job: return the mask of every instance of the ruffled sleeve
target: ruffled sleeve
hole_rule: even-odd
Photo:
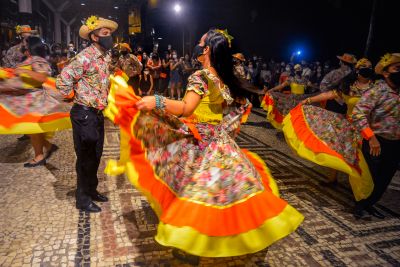
[[[207,95],[209,91],[208,88],[208,82],[206,77],[204,73],[200,70],[198,70],[189,77],[188,80],[187,91],[192,91],[196,93],[202,97],[202,98],[206,95]]]

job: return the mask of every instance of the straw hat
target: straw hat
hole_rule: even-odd
[[[16,29],[16,33],[19,34],[26,33],[30,33],[34,34],[38,32],[36,30],[32,30],[30,26],[31,25],[17,25],[15,29]]]
[[[130,44],[125,43],[120,43],[118,44],[119,50],[123,50],[125,49],[129,51],[129,52],[133,52],[132,51],[129,45]]]
[[[239,60],[244,62],[245,60],[245,58],[243,54],[241,53],[235,53],[237,54],[233,54],[233,57]]]
[[[385,69],[389,66],[393,64],[398,63],[400,62],[400,53],[392,53],[394,54],[386,53],[377,64],[375,67],[375,72],[378,74],[382,74]]]
[[[118,24],[116,22],[100,17],[95,16],[91,16],[82,23],[84,24],[80,27],[79,32],[80,37],[84,39],[89,40],[89,33],[90,33],[95,30],[102,28],[107,28],[111,30],[111,32],[113,32],[118,28]]]
[[[358,60],[355,66],[356,69],[365,68],[371,68],[372,66],[371,60],[370,62],[367,58],[363,58],[359,60]]]
[[[338,56],[336,57],[342,61],[352,64],[355,64],[357,61],[356,57],[353,55],[352,54],[344,53],[343,56]]]
[[[302,66],[300,64],[296,64],[294,67],[294,70],[297,71],[301,71],[302,70]]]

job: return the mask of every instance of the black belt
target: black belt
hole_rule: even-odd
[[[75,102],[74,107],[76,107],[84,110],[91,111],[97,114],[102,114],[102,110],[97,109],[92,107],[89,107],[84,105],[76,104]]]

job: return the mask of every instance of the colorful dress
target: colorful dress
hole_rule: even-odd
[[[359,146],[361,140],[361,136],[352,123],[350,118],[352,110],[360,98],[362,92],[369,89],[359,89],[353,85],[348,95],[342,94],[340,95],[343,101],[348,105],[347,116],[323,109],[319,107],[307,105],[300,105],[295,108],[284,118],[283,125],[283,131],[287,142],[292,149],[300,156],[317,164],[341,171],[348,174],[353,193],[357,201],[367,198],[371,193],[373,189],[373,181],[367,165]],[[374,86],[371,83],[370,87]]]
[[[155,110],[148,112],[143,112],[136,109],[134,104],[140,99],[133,94],[121,77],[111,78],[112,84],[108,107],[104,113],[125,131],[120,142],[126,144],[122,149],[120,162],[109,162],[105,173],[116,175],[124,171],[132,184],[142,191],[159,217],[159,223],[156,241],[165,246],[176,247],[194,255],[209,257],[219,257],[234,256],[257,252],[294,231],[303,220],[303,216],[286,202],[279,198],[278,189],[265,163],[255,154],[239,148],[233,138],[245,114],[249,111],[248,106],[236,106],[232,104],[228,108],[224,108],[225,103],[233,103],[229,90],[219,79],[207,70],[200,70],[190,76],[187,91],[193,91],[201,96],[201,101],[191,117],[183,119]]]
[[[294,77],[292,76],[287,79],[291,90],[289,94],[276,91],[267,92],[264,97],[262,101],[261,106],[267,113],[267,121],[277,129],[281,130],[283,125],[282,124],[284,118],[290,111],[292,109],[297,106],[300,102],[309,97],[316,94],[305,94],[306,84],[307,86],[307,80],[301,77],[296,76]]]
[[[69,105],[63,102],[63,98],[55,88],[55,83],[54,79],[50,78],[43,84],[34,80],[27,75],[15,76],[12,69],[0,69],[0,134],[31,134],[51,132],[71,128],[69,113]],[[25,68],[37,72],[44,73],[50,76],[51,70],[50,66],[46,60],[37,56],[32,56],[16,67],[21,68]]]

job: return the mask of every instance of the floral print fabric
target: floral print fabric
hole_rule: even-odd
[[[316,136],[330,148],[342,155],[345,161],[351,165],[356,166],[358,163],[357,150],[358,144],[361,140],[361,137],[353,125],[348,121],[344,115],[333,112],[318,107],[307,105],[303,105],[303,114],[310,128]]]
[[[223,122],[216,125],[205,123],[195,124],[195,130],[200,135],[195,138],[191,129],[176,117],[156,111],[144,113],[140,113],[133,128],[134,135],[141,140],[147,151],[147,158],[152,165],[158,177],[164,181],[177,196],[209,205],[224,206],[241,200],[263,191],[264,187],[259,174],[248,158],[244,154],[229,134],[235,132],[246,107],[240,107],[232,110],[224,117]]]
[[[62,71],[60,75],[57,78],[56,85],[62,94],[66,96],[70,95],[73,90],[75,94],[74,99],[74,103],[102,110],[107,106],[107,99],[109,91],[109,66],[110,60],[109,56],[103,55],[93,44],[78,54]]]
[[[359,101],[353,110],[352,117],[354,123],[360,132],[369,127],[375,134],[390,140],[400,140],[400,100],[399,91],[396,91],[389,87],[385,81],[380,81],[375,83],[374,87],[364,93]]]
[[[306,94],[302,95],[292,94],[287,94],[273,91],[268,93],[274,101],[274,108],[278,110],[278,111],[282,116],[286,116],[290,111],[292,109],[295,107],[303,100],[316,94]]]
[[[60,102],[61,96],[51,90],[47,90],[40,87],[36,88],[39,83],[26,77],[14,77],[0,82],[0,89],[6,89],[8,93],[0,93],[0,104],[9,111],[18,116],[21,116],[29,113],[33,113],[45,115],[57,112],[68,112],[69,109],[66,104]],[[50,65],[48,63],[45,59],[34,55],[18,65],[19,66],[29,67],[33,71],[50,75],[51,71]]]

